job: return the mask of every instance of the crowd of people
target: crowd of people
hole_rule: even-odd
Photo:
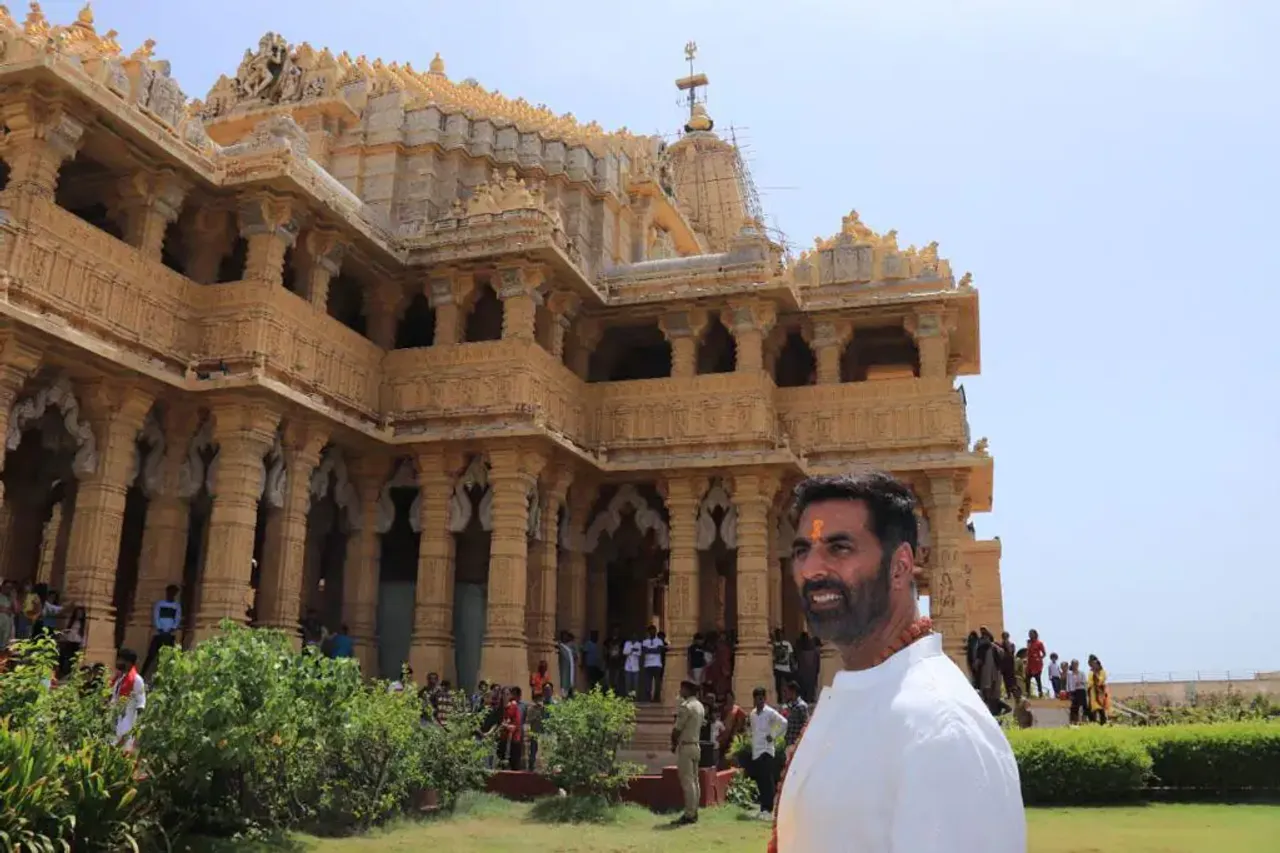
[[[966,646],[967,665],[974,686],[993,715],[1000,716],[1012,712],[1020,725],[1030,725],[1028,699],[1034,694],[1036,698],[1050,697],[1070,702],[1070,722],[1075,725],[1083,721],[1107,724],[1112,708],[1106,670],[1097,656],[1089,654],[1083,671],[1078,659],[1062,660],[1057,652],[1046,654],[1046,647],[1036,630],[1029,630],[1026,644],[1019,649],[1008,632],[1003,632],[999,641],[986,626],[968,634]]]

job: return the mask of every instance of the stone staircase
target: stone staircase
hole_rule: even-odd
[[[661,705],[638,703],[636,717],[636,732],[629,747],[620,751],[619,755],[622,760],[636,763],[644,767],[646,773],[660,774],[663,767],[674,765],[674,757],[670,748],[670,737],[675,715],[675,708]]]

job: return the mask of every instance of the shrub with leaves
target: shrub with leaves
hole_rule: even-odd
[[[440,806],[447,810],[454,808],[460,796],[469,791],[483,791],[489,773],[488,760],[494,753],[494,737],[482,738],[477,735],[480,730],[484,712],[468,710],[465,694],[456,693],[442,724],[431,722],[421,728],[418,743],[419,776],[424,789],[438,793]]]
[[[632,702],[598,689],[579,694],[549,707],[543,719],[543,731],[540,743],[547,757],[545,774],[561,788],[574,795],[597,796],[613,802],[627,786],[630,778],[640,772],[641,767],[618,760],[618,751],[631,740],[635,730],[635,707]]]

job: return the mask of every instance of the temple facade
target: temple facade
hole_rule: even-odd
[[[304,613],[349,628],[366,673],[393,676],[404,662],[471,686],[479,677],[522,685],[538,659],[555,660],[555,635],[660,627],[678,650],[701,628],[735,631],[737,692],[770,682],[769,630],[803,631],[803,617],[789,574],[789,490],[806,474],[884,467],[910,483],[921,499],[921,590],[953,656],[978,623],[1000,630],[999,542],[975,540],[969,514],[991,509],[993,465],[984,440],[971,443],[960,377],[980,371],[978,295],[967,274],[957,280],[935,245],[903,248],[850,213],[836,234],[794,258],[762,228],[747,171],[697,99],[676,142],[602,129],[449,77],[438,55],[425,72],[265,36],[202,100],[189,100],[149,42],[129,54],[84,11],[68,25],[50,23],[35,2],[23,22],[0,13],[0,183],[0,483],[0,578],[45,582],[88,612],[87,656],[105,661],[119,644],[147,648],[151,605],[170,583],[183,587],[186,644],[200,641],[229,619],[297,632]]]

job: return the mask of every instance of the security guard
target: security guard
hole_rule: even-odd
[[[700,746],[699,739],[706,712],[703,705],[696,697],[698,688],[694,682],[686,680],[680,684],[680,699],[672,735],[672,749],[676,756],[677,769],[684,800],[684,814],[676,821],[676,825],[689,825],[697,822],[700,797],[699,770]]]

